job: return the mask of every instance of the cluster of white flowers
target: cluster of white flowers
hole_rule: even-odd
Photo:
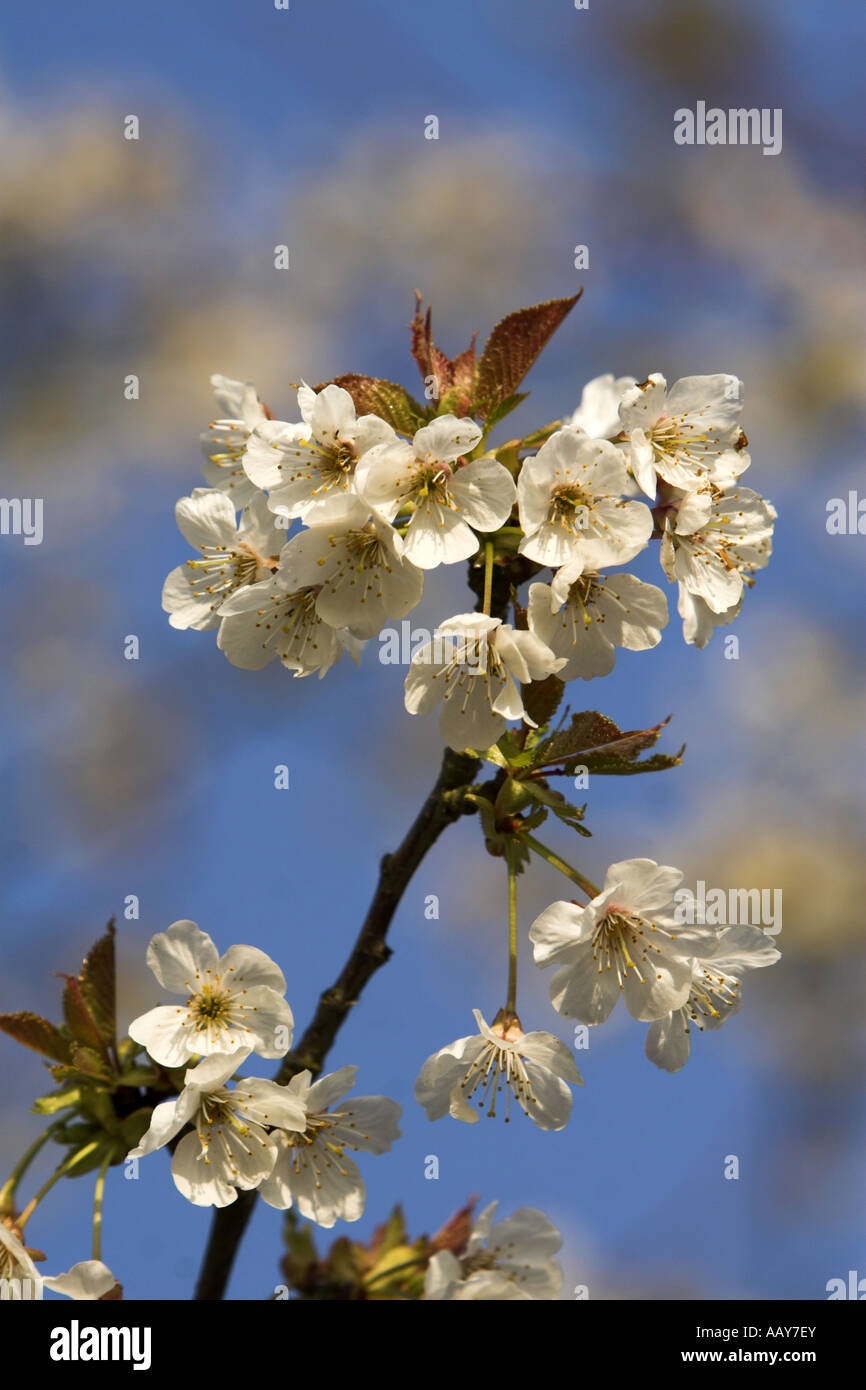
[[[645,1054],[659,1067],[674,1073],[688,1061],[691,1023],[700,1030],[717,1028],[740,1007],[742,974],[774,963],[781,954],[760,926],[743,925],[721,928],[703,924],[679,925],[674,894],[684,875],[678,869],[643,858],[610,865],[602,891],[584,907],[568,901],[556,901],[535,919],[529,933],[538,966],[558,965],[549,990],[554,1008],[563,1016],[591,1026],[605,1022],[621,996],[634,1019],[650,1023]],[[474,1124],[482,1111],[495,1117],[498,1096],[506,1092],[500,1109],[509,1120],[511,1096],[541,1130],[560,1130],[567,1124],[573,1103],[569,1084],[584,1084],[566,1045],[547,1032],[524,1032],[516,1012],[502,1009],[491,1027],[476,1009],[479,1032],[449,1044],[426,1060],[416,1083],[415,1096],[432,1121],[447,1115]]]
[[[426,1273],[424,1299],[434,1301],[499,1301],[556,1300],[562,1285],[562,1270],[554,1258],[561,1245],[560,1233],[543,1213],[533,1208],[519,1208],[512,1217],[493,1224],[498,1202],[493,1202],[483,1210],[473,1225],[464,1249],[458,1255],[447,1249],[432,1254]]]
[[[553,575],[529,586],[526,627],[518,629],[486,613],[461,613],[440,623],[435,640],[415,649],[406,682],[405,705],[411,714],[440,706],[443,739],[457,751],[492,746],[511,720],[526,719],[520,687],[550,677],[589,680],[611,672],[617,647],[636,652],[657,646],[669,615],[664,592],[626,572],[605,573],[632,560],[656,537],[666,579],[677,584],[685,641],[700,647],[736,616],[753,573],[769,561],[775,511],[769,502],[737,482],[751,462],[740,422],[742,382],[724,374],[682,378],[668,392],[664,378],[654,373],[646,381],[602,375],[584,387],[580,406],[536,451],[507,465],[485,449],[486,435],[472,418],[443,413],[407,438],[376,414],[357,415],[351,394],[338,385],[298,388],[299,423],[272,420],[252,386],[220,376],[211,378],[223,415],[203,435],[206,487],[177,502],[177,525],[198,555],[172,571],[163,588],[163,604],[175,628],[218,629],[218,645],[234,665],[258,670],[276,657],[296,676],[323,674],[348,650],[357,661],[363,645],[389,622],[404,618],[422,598],[425,571],[473,558],[485,546],[487,564],[518,554]],[[287,540],[285,531],[297,521],[303,528]]]
[[[314,1082],[308,1070],[295,1075],[287,1085],[252,1076],[230,1081],[253,1052],[270,1059],[286,1055],[292,1043],[293,1016],[283,996],[287,985],[281,971],[265,953],[250,946],[233,946],[220,957],[210,937],[191,921],[181,920],[152,938],[146,959],[161,986],[171,993],[187,995],[184,1005],[161,1005],[133,1021],[128,1032],[160,1066],[177,1069],[198,1058],[184,1073],[178,1096],[154,1107],[149,1128],[128,1157],[141,1158],[177,1140],[172,1157],[172,1176],[179,1191],[194,1205],[223,1207],[235,1201],[239,1190],[259,1189],[267,1203],[283,1210],[295,1205],[302,1215],[328,1228],[338,1219],[355,1221],[364,1213],[365,1189],[361,1174],[346,1149],[385,1153],[399,1136],[400,1105],[384,1096],[343,1099],[354,1083],[357,1067],[345,1067]]]
[[[20,1233],[10,1220],[9,1224],[0,1218],[0,1276],[4,1298],[13,1301],[28,1301],[42,1296],[42,1290],[47,1289],[77,1301],[94,1301],[102,1299],[115,1288],[116,1282],[114,1275],[102,1261],[93,1259],[76,1263],[68,1272],[54,1276],[41,1276],[34,1262],[33,1253],[40,1259],[45,1258],[40,1252],[32,1252],[25,1246]]]

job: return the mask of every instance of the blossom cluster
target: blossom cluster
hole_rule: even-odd
[[[253,1076],[231,1080],[253,1052],[268,1059],[286,1055],[293,1039],[293,1015],[284,998],[287,981],[267,954],[250,946],[233,946],[220,957],[210,937],[191,921],[181,920],[154,936],[148,949],[148,963],[159,983],[167,992],[186,996],[184,1005],[160,1005],[133,1021],[128,1032],[162,1066],[185,1069],[178,1096],[155,1105],[146,1134],[128,1156],[137,1159],[172,1145],[172,1176],[179,1191],[194,1205],[222,1207],[235,1202],[238,1192],[256,1189],[269,1205],[284,1210],[294,1206],[305,1217],[329,1228],[338,1219],[356,1221],[364,1212],[365,1188],[359,1169],[345,1150],[385,1153],[399,1136],[400,1105],[382,1096],[345,1099],[355,1080],[357,1068],[349,1065],[314,1081],[308,1069],[295,1074],[286,1085]]]
[[[530,579],[523,618],[512,625],[488,612],[456,614],[440,622],[434,641],[414,651],[405,686],[405,708],[415,715],[441,706],[440,725],[444,741],[457,751],[490,747],[513,719],[528,723],[523,689],[554,674],[562,681],[595,679],[612,671],[617,648],[641,652],[657,645],[669,617],[663,590],[622,569],[656,538],[663,573],[677,588],[685,642],[703,648],[716,628],[736,618],[746,589],[769,559],[776,512],[771,503],[739,482],[751,462],[741,425],[742,382],[726,374],[681,378],[670,388],[657,372],[645,380],[607,375],[589,382],[574,413],[537,434],[544,440],[534,449],[489,448],[486,429],[470,416],[442,412],[408,433],[374,413],[358,414],[351,393],[339,384],[298,388],[298,422],[275,421],[252,386],[219,375],[212,378],[221,415],[203,435],[207,486],[177,502],[177,526],[198,555],[171,571],[163,589],[163,604],[175,628],[218,629],[218,647],[239,667],[258,670],[277,657],[295,676],[324,675],[348,649],[353,658],[389,622],[405,618],[422,598],[426,571],[464,561],[494,567],[521,558]]]

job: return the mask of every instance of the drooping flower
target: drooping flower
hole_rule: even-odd
[[[440,1250],[431,1257],[426,1274],[424,1299],[430,1301],[518,1301],[557,1300],[562,1286],[562,1271],[554,1257],[561,1247],[561,1234],[545,1215],[535,1208],[520,1208],[509,1218],[493,1224],[498,1202],[494,1201],[481,1212],[473,1226],[464,1251]]]
[[[127,1157],[142,1158],[167,1145],[190,1123],[195,1131],[183,1136],[173,1154],[171,1169],[176,1188],[194,1205],[225,1207],[236,1200],[238,1190],[256,1189],[273,1169],[277,1154],[274,1130],[303,1128],[305,1121],[304,1108],[285,1086],[261,1078],[239,1078],[235,1087],[229,1089],[227,1082],[250,1054],[248,1048],[231,1057],[209,1055],[185,1073],[183,1089],[176,1099],[163,1102],[154,1108],[149,1129]]]
[[[255,485],[268,491],[271,511],[289,518],[300,518],[309,525],[335,524],[356,512],[357,498],[355,475],[358,462],[372,446],[397,438],[391,426],[373,414],[358,417],[350,393],[332,383],[317,393],[305,385],[297,391],[303,421],[297,424],[269,420],[259,425],[251,439],[243,462],[248,476]]]
[[[210,378],[217,404],[223,418],[213,420],[201,437],[205,461],[203,467],[204,476],[209,485],[227,494],[236,508],[244,507],[255,495],[257,491],[245,472],[243,462],[251,432],[260,424],[267,420],[267,413],[259,398],[253,385],[216,374]]]
[[[512,1094],[518,1106],[543,1130],[559,1130],[565,1127],[571,1111],[572,1097],[569,1085],[584,1084],[566,1045],[552,1034],[540,1031],[525,1033],[516,1014],[503,1009],[489,1026],[478,1009],[473,1011],[480,1032],[457,1040],[426,1059],[416,1082],[414,1095],[432,1121],[446,1115],[475,1124],[481,1111],[494,1118],[498,1096],[505,1091],[503,1108],[506,1122],[510,1119],[510,1103]]]
[[[625,459],[622,450],[606,440],[590,439],[568,428],[552,434],[535,455],[523,460],[517,486],[520,521],[525,534],[518,550],[530,560],[555,568],[570,562],[581,570],[628,562],[645,546],[653,529],[652,515],[644,503],[621,498],[628,482]]]
[[[661,590],[626,573],[606,575],[576,571],[568,564],[558,570],[551,585],[536,582],[529,587],[528,625],[554,653],[568,662],[558,673],[561,680],[567,681],[580,677],[585,680],[608,674],[615,665],[615,647],[636,651],[651,649],[661,640],[661,630],[668,622],[667,602]]]
[[[558,964],[550,989],[553,1006],[563,1015],[592,1025],[606,1021],[621,994],[632,1016],[650,1022],[685,1004],[691,985],[691,959],[715,945],[715,931],[704,926],[680,927],[675,920],[673,894],[682,877],[681,870],[646,859],[634,859],[610,865],[602,892],[585,907],[563,901],[552,904],[533,923],[529,933],[537,965]]]
[[[252,670],[261,669],[277,657],[298,678],[318,671],[320,678],[338,661],[349,644],[345,636],[322,619],[317,608],[321,585],[308,585],[292,592],[284,588],[279,573],[270,579],[235,592],[222,606],[218,645],[233,665]]]
[[[285,540],[285,534],[276,528],[264,495],[257,492],[245,506],[238,525],[233,499],[220,490],[200,488],[178,501],[174,512],[180,532],[200,556],[172,570],[163,587],[161,607],[170,614],[169,622],[174,628],[205,630],[219,626],[219,606],[238,588],[257,583],[270,576],[274,560]]]
[[[481,438],[481,429],[472,419],[443,415],[417,431],[411,444],[401,440],[375,447],[366,454],[355,475],[359,493],[386,521],[393,521],[400,511],[412,507],[406,532],[404,554],[417,567],[426,569],[466,559],[480,548],[476,531],[491,532],[503,525],[512,510],[516,493],[511,473],[494,458],[483,457],[459,466],[459,457],[471,451]]]
[[[679,1071],[689,1058],[691,1024],[700,1031],[716,1029],[741,1007],[741,977],[750,970],[769,966],[780,958],[780,953],[766,933],[758,927],[746,923],[726,928],[718,933],[712,955],[693,959],[690,990],[685,1004],[652,1023],[647,1033],[645,1048],[647,1057],[659,1067],[669,1072]]]
[[[725,614],[741,602],[746,584],[753,582],[749,576],[769,563],[776,510],[768,501],[750,489],[740,488],[726,493],[708,490],[686,494],[679,492],[668,493],[656,514],[664,526],[659,559],[670,582],[677,580],[688,593],[703,601],[714,614]]]
[[[381,1096],[344,1098],[353,1085],[358,1067],[346,1066],[313,1082],[309,1070],[294,1076],[285,1088],[300,1108],[305,1121],[293,1130],[273,1134],[278,1149],[274,1169],[261,1186],[260,1195],[270,1206],[284,1210],[294,1205],[303,1217],[330,1229],[338,1219],[350,1222],[362,1217],[367,1192],[357,1164],[346,1154],[346,1149],[382,1154],[402,1135],[397,1123],[402,1109],[394,1100]]]
[[[729,625],[739,614],[742,604],[742,599],[723,613],[717,615],[703,599],[691,594],[681,582],[678,586],[678,598],[677,611],[683,622],[683,635],[685,643],[702,649],[707,645],[717,627]]]
[[[161,986],[168,992],[187,996],[184,1006],[162,1005],[134,1020],[127,1031],[162,1066],[178,1068],[195,1056],[240,1054],[246,1049],[272,1059],[286,1054],[292,1042],[293,1014],[284,997],[287,982],[279,968],[264,952],[253,946],[233,945],[220,957],[211,937],[190,920],[180,920],[152,938],[147,951],[147,963]]]
[[[75,1264],[68,1272],[55,1276],[45,1277],[42,1282],[45,1288],[76,1301],[94,1301],[101,1300],[116,1287],[117,1281],[109,1268],[101,1260],[87,1260]]]
[[[623,430],[619,414],[620,404],[627,389],[636,386],[636,379],[632,376],[614,377],[611,372],[593,379],[584,386],[580,405],[571,416],[563,419],[562,426],[574,429],[594,439],[611,439]]]
[[[41,1253],[26,1248],[12,1217],[1,1217],[0,1222],[0,1280],[3,1280],[7,1298],[13,1301],[24,1301],[38,1295],[40,1276],[34,1263],[33,1256],[39,1259],[45,1258]]]
[[[456,615],[439,626],[432,641],[414,651],[405,682],[405,706],[411,714],[425,714],[441,703],[440,730],[447,744],[457,752],[468,748],[487,749],[501,736],[509,719],[527,719],[518,685],[541,679],[560,670],[564,664],[533,632],[515,630],[501,620],[476,613]]]
[[[742,382],[730,375],[695,376],[679,379],[668,392],[665,378],[655,372],[645,381],[626,390],[620,408],[620,418],[629,442],[629,456],[633,475],[644,492],[653,499],[656,495],[657,475],[670,485],[687,491],[709,485],[726,488],[746,470],[751,462],[745,447],[747,441],[738,421],[742,407]]]
[[[349,518],[336,527],[318,526],[300,533],[283,548],[280,558],[280,583],[295,591],[306,586],[317,586],[316,611],[319,617],[335,629],[348,628],[360,638],[370,638],[380,630],[387,619],[403,619],[421,599],[424,585],[423,573],[405,558],[402,537],[378,515],[367,521],[368,510],[362,506],[356,519]]]

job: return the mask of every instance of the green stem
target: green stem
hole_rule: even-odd
[[[112,1157],[112,1153],[109,1149],[100,1168],[97,1178],[94,1193],[92,1251],[92,1259],[101,1261],[102,1214],[106,1174]]]
[[[483,605],[482,610],[485,615],[490,615],[492,591],[494,547],[493,542],[488,540],[485,544],[485,571]]]
[[[526,831],[522,831],[519,836],[527,846],[570,879],[577,884],[588,897],[593,898],[598,896],[601,890],[555,853],[542,844]]]
[[[509,955],[508,988],[506,1009],[512,1013],[516,1012],[517,979],[517,919],[516,896],[516,873],[513,854],[510,845],[506,850],[506,857],[508,868],[509,908]]]
[[[58,1126],[54,1124],[37,1137],[18,1161],[0,1192],[0,1216],[14,1215],[15,1205],[15,1195],[21,1179],[29,1167],[31,1163]]]
[[[17,1227],[22,1230],[35,1209],[55,1184],[73,1164],[83,1159],[99,1146],[100,1140],[94,1140],[80,1149],[63,1161],[38,1191],[16,1221]]]

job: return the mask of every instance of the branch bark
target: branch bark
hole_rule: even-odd
[[[386,940],[391,921],[413,874],[445,828],[471,809],[464,799],[480,768],[479,760],[446,749],[438,778],[398,849],[381,860],[379,879],[366,916],[345,965],[333,986],[322,993],[313,1017],[296,1048],[285,1057],[275,1078],[283,1085],[304,1069],[319,1073],[341,1027],[371,977],[393,954]],[[237,1200],[214,1214],[195,1293],[196,1302],[222,1299],[239,1246],[257,1198],[255,1192],[239,1193]]]

